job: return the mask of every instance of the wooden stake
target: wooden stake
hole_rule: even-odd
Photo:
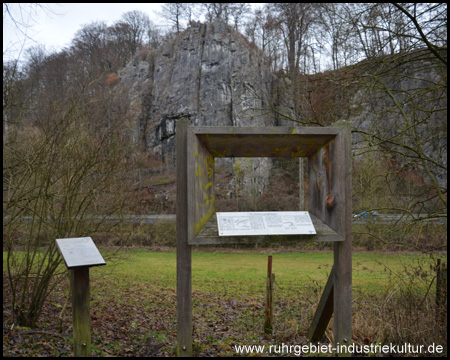
[[[266,298],[266,304],[265,317],[264,332],[267,334],[272,335],[273,331],[273,292],[274,288],[275,274],[272,274],[272,256],[268,256],[268,271],[267,275]]]
[[[447,270],[446,263],[441,263],[441,259],[437,259],[436,272],[436,297],[435,302],[436,300],[436,322],[439,324],[445,321],[443,310],[447,301],[446,297],[447,295]]]

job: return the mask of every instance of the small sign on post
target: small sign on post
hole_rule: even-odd
[[[71,280],[72,299],[74,352],[74,357],[92,357],[91,348],[90,302],[89,274],[89,267],[94,266],[107,265],[94,243],[90,237],[83,237],[81,238],[76,238],[56,239],[57,246],[70,272]]]

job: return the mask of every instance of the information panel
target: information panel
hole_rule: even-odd
[[[219,236],[254,235],[285,235],[308,234],[312,235],[317,234],[309,214],[307,211],[295,211],[293,212],[217,212],[217,219]]]
[[[90,266],[107,265],[93,241],[90,237],[84,237],[78,238],[55,239],[60,252],[66,264],[67,268],[70,268],[86,266]]]

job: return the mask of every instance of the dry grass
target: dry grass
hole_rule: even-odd
[[[446,354],[447,344],[447,288],[445,279],[440,281],[441,295],[437,295],[436,289],[436,262],[434,258],[430,263],[425,263],[419,260],[414,264],[410,264],[402,269],[394,271],[390,269],[385,269],[389,274],[389,280],[381,293],[368,291],[360,292],[354,295],[354,340],[361,344],[406,344],[423,345],[428,346],[434,343],[444,346]],[[440,298],[437,302],[437,296]]]

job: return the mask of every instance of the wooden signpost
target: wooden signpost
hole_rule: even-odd
[[[70,273],[70,278],[72,295],[73,331],[74,357],[92,357],[91,346],[90,302],[89,271],[89,267],[94,266],[107,265],[94,243],[90,237],[84,237],[82,238],[75,238],[57,239],[56,242],[60,252]]]
[[[178,120],[176,126],[177,160],[177,318],[178,345],[177,350],[179,356],[192,356],[192,303],[191,272],[191,245],[206,245],[251,243],[274,235],[270,231],[254,236],[233,232],[220,236],[215,209],[214,178],[215,157],[308,157],[309,185],[309,214],[315,234],[298,232],[290,236],[298,240],[334,241],[334,267],[321,302],[322,306],[317,309],[311,332],[315,338],[321,338],[334,312],[334,339],[336,344],[350,344],[352,338],[351,287],[352,276],[351,257],[351,135],[349,124],[345,122],[338,122],[332,127],[191,127],[186,120]]]

